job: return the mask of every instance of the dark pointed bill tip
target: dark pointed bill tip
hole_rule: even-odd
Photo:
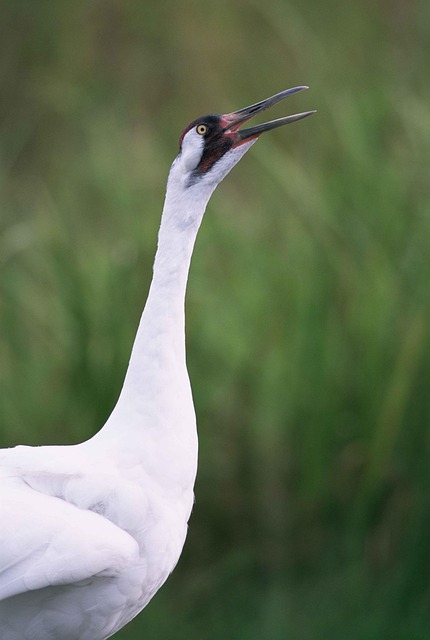
[[[299,86],[285,90],[266,99],[244,108],[225,115],[221,117],[226,134],[235,134],[235,145],[258,136],[264,132],[304,118],[316,112],[315,110],[308,111],[284,117],[245,129],[239,130],[239,126],[253,117],[258,114],[273,106],[287,97],[301,91],[309,89],[305,86]]]

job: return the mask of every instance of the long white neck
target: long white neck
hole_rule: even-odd
[[[160,376],[164,378],[163,372],[185,370],[185,316],[184,309],[185,295],[190,263],[195,241],[207,203],[208,198],[195,199],[193,192],[178,189],[176,184],[169,181],[158,238],[158,244],[153,271],[153,277],[147,301],[136,336],[122,393],[127,395],[129,402],[132,397],[136,398],[154,388],[154,384]]]
[[[174,164],[169,178],[159,234],[151,286],[135,339],[123,387],[117,404],[107,423],[96,437],[96,441],[114,442],[120,456],[122,451],[137,464],[140,450],[144,452],[145,465],[150,465],[152,457],[155,465],[149,471],[151,476],[163,475],[160,481],[179,490],[186,484],[192,487],[197,463],[197,439],[194,409],[186,365],[185,350],[185,315],[184,308],[186,287],[191,258],[195,241],[207,203],[215,185],[186,186],[182,181],[180,172],[174,172]]]
[[[89,442],[89,446],[107,448],[122,460],[122,467],[138,468],[164,486],[174,496],[193,485],[197,461],[197,438],[194,410],[185,357],[185,315],[184,308],[187,279],[195,240],[210,196],[217,185],[251,145],[252,141],[234,149],[220,160],[210,172],[194,181],[190,169],[190,145],[177,157],[170,171],[158,240],[153,277],[146,305],[140,321],[123,387],[117,405],[102,430]],[[191,155],[197,150],[191,145]]]

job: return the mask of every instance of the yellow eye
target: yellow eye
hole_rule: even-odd
[[[204,135],[207,133],[208,129],[208,127],[204,124],[198,124],[196,128],[196,132],[200,135]]]

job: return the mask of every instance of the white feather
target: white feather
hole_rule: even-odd
[[[193,501],[193,488],[197,466],[197,434],[192,396],[186,367],[184,302],[187,277],[195,239],[210,195],[216,186],[253,143],[249,142],[229,151],[204,175],[190,186],[190,174],[199,163],[203,149],[203,138],[192,130],[184,136],[181,153],[173,164],[169,177],[150,292],[137,332],[124,385],[117,404],[103,429],[90,440],[77,446],[20,447],[0,451],[0,640],[104,640],[121,628],[141,610],[164,582],[176,564],[183,546]]]

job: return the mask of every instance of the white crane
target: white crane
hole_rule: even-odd
[[[174,569],[183,547],[192,505],[197,462],[197,436],[194,410],[185,357],[184,301],[189,266],[195,240],[208,201],[214,189],[263,132],[311,115],[311,110],[239,131],[240,124],[286,97],[308,87],[296,87],[231,114],[203,116],[190,124],[181,135],[179,153],[170,169],[151,286],[135,340],[121,395],[107,423],[92,439],[74,446],[20,446],[0,451],[0,640],[103,640],[111,636],[140,612]]]

